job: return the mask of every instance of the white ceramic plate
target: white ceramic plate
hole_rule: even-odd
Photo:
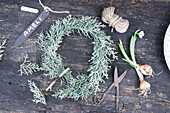
[[[170,25],[169,25],[166,32],[164,40],[164,54],[167,65],[170,71]]]

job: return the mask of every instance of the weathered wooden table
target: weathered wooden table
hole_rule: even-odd
[[[111,36],[117,49],[119,60],[112,62],[111,67],[118,66],[120,74],[125,70],[129,70],[125,78],[120,84],[120,101],[124,103],[124,112],[130,113],[139,112],[147,113],[145,112],[161,113],[170,112],[170,73],[165,62],[163,52],[163,41],[165,32],[167,27],[170,22],[170,2],[166,1],[152,0],[148,2],[145,0],[134,1],[94,0],[43,0],[44,4],[56,10],[69,10],[73,16],[80,17],[84,15],[87,16],[97,17],[100,22],[101,13],[104,7],[112,6],[116,6],[116,13],[130,21],[130,26],[128,30],[125,34],[120,34],[115,31],[112,34],[108,26],[104,29],[106,33]],[[4,56],[0,64],[0,112],[4,113],[13,112],[32,112],[41,112],[39,113],[48,112],[48,113],[55,112],[62,112],[60,113],[73,112],[77,113],[84,112],[114,112],[115,108],[115,94],[114,90],[110,91],[101,105],[95,105],[93,102],[93,95],[90,96],[87,101],[83,100],[64,99],[62,100],[51,97],[49,92],[47,96],[47,105],[37,104],[37,105],[31,101],[32,97],[32,94],[29,90],[27,80],[34,80],[41,89],[45,89],[50,84],[52,80],[42,75],[42,72],[27,76],[19,76],[18,69],[26,53],[27,53],[32,61],[40,63],[41,61],[40,56],[41,52],[36,44],[33,42],[37,40],[37,34],[43,30],[44,31],[48,30],[51,24],[57,20],[66,17],[68,14],[57,14],[51,13],[45,21],[32,36],[19,47],[13,49],[12,46],[18,37],[39,14],[30,13],[21,11],[20,8],[23,5],[37,8],[41,11],[44,9],[39,5],[38,0],[0,0],[0,41],[5,38],[8,39],[7,46]],[[139,91],[135,90],[139,85],[138,77],[134,69],[130,67],[127,63],[121,60],[122,56],[118,47],[118,38],[121,38],[127,51],[128,51],[130,38],[136,29],[144,30],[146,35],[143,39],[138,39],[136,45],[136,57],[138,62],[142,64],[147,64],[151,65],[156,73],[159,73],[163,69],[163,73],[152,78],[145,79],[150,82],[152,86],[151,88],[152,92],[147,98],[142,98],[138,96]],[[92,51],[92,47],[91,40],[85,37],[77,35],[72,35],[69,37],[65,38],[59,51],[63,59],[63,62],[66,67],[70,67],[75,76],[79,71],[85,73],[89,66],[87,62],[90,59]],[[102,89],[98,93],[99,97],[113,81],[113,69],[109,71],[109,79],[106,79],[106,83],[101,83],[100,87]],[[58,81],[55,85],[54,90],[59,88],[60,84]]]

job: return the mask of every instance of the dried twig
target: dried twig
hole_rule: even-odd
[[[65,70],[56,78],[55,79],[46,89],[46,91],[50,91],[48,90],[52,91],[52,87],[56,82],[58,80],[68,71],[71,69],[69,68],[68,68]]]

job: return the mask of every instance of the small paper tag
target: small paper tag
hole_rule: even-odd
[[[34,13],[38,13],[39,11],[39,10],[34,8],[23,6],[21,6],[21,10],[24,11]]]
[[[14,48],[20,45],[33,33],[44,20],[48,17],[49,13],[50,12],[47,12],[44,10],[31,24],[18,38],[15,42],[14,47]]]

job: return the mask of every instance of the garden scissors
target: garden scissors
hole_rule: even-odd
[[[125,73],[121,74],[121,75],[119,78],[118,75],[117,67],[115,67],[114,76],[114,81],[109,87],[103,95],[100,101],[98,102],[96,101],[96,97],[95,95],[94,100],[95,104],[100,104],[103,100],[105,97],[109,92],[112,88],[114,85],[116,89],[116,111],[120,110],[119,109],[118,107],[119,101],[119,84],[125,76],[127,72],[127,70],[123,72]]]

